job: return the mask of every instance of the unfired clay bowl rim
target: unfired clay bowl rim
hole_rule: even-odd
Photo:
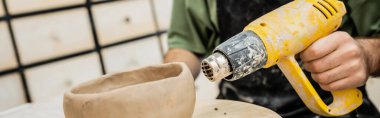
[[[180,81],[180,76],[184,76],[185,70],[183,70],[185,66],[186,69],[187,67],[184,63],[178,62],[172,62],[174,63],[170,63],[158,66],[156,65],[139,68],[132,69],[128,70],[120,71],[121,72],[110,73],[99,77],[95,79],[78,85],[78,86],[71,88],[71,90],[67,91],[65,94],[65,96],[73,96],[71,97],[78,96],[76,97],[83,96],[89,96],[87,97],[94,96],[99,96],[99,95],[111,93],[123,91],[123,89],[127,89],[132,87],[141,86],[145,86],[151,84],[164,83],[162,82],[168,81],[172,81],[177,80],[175,81]],[[83,85],[90,86],[85,84],[89,84],[89,82],[95,82],[99,79],[101,79],[103,80],[111,77],[115,75],[123,74],[151,67],[169,66],[171,65],[177,65],[181,68],[180,73],[179,73],[174,76],[169,77],[147,82],[130,85],[107,91],[103,92],[87,93],[78,93],[74,91]],[[192,85],[195,86],[195,85],[196,84]]]

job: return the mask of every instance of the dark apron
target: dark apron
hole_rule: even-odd
[[[218,99],[225,99],[236,100],[256,104],[270,109],[281,115],[283,117],[305,117],[309,118],[314,117],[321,117],[316,114],[312,113],[303,103],[277,66],[266,69],[261,69],[241,79],[231,82],[225,81],[223,80],[219,86],[220,92]],[[291,1],[292,0],[217,0],[217,10],[220,33],[220,37],[222,42],[242,31],[243,28],[252,21],[265,14]],[[380,116],[377,110],[369,100],[364,86],[359,88],[363,93],[363,105],[349,114],[341,117],[361,117],[365,118],[372,117],[376,117],[380,118]],[[317,83],[310,79],[311,78],[310,73],[304,70],[305,73],[323,100],[328,104],[332,102],[332,97],[330,93],[322,90]]]

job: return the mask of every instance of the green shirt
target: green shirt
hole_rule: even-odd
[[[210,54],[215,47],[221,43],[218,33],[219,33],[218,24],[217,13],[216,0],[174,0],[172,12],[171,24],[170,29],[168,33],[168,38],[169,48],[180,48],[188,50],[200,55],[205,55]],[[342,25],[339,29],[350,33],[353,37],[360,36],[365,36],[369,37],[380,33],[380,0],[345,0],[346,7],[349,12],[344,16]]]

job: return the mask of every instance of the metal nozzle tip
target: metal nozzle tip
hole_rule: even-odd
[[[212,81],[213,79],[212,75],[213,76],[212,70],[213,71],[208,62],[209,61],[202,61],[201,65],[202,69],[202,70],[204,74],[208,79]]]
[[[213,81],[220,80],[224,78],[232,73],[230,70],[229,64],[227,58],[226,60],[225,56],[219,53],[214,53],[202,61],[201,64],[202,71],[207,78],[211,81]]]

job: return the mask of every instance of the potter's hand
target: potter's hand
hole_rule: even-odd
[[[348,33],[344,32],[335,32],[327,36],[316,41],[300,54],[300,56],[304,64],[305,69],[311,72],[313,79],[319,84],[321,88],[328,91],[339,90],[358,87],[364,85],[367,80],[368,76],[368,60],[365,53],[362,48],[360,44],[351,37]]]
[[[169,49],[169,50],[165,55],[164,59],[164,63],[177,62],[184,62],[189,68],[192,73],[192,74],[195,79],[198,75],[200,71],[201,66],[200,68],[201,63],[199,58],[192,52],[191,51],[179,48],[171,48],[173,49]]]

